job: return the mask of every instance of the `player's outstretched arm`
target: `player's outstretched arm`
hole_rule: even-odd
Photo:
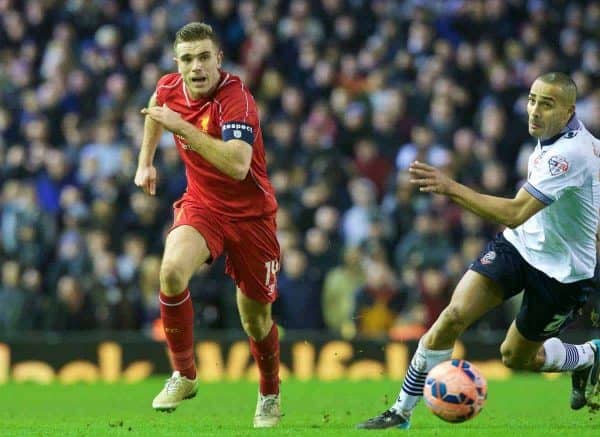
[[[519,226],[546,206],[546,205],[533,196],[524,189],[520,189],[514,198],[504,198],[482,194],[475,191],[455,181],[436,168],[415,160],[410,166],[411,183],[418,186],[420,191],[446,195],[465,208],[484,218],[503,224],[511,228]]]
[[[154,155],[163,130],[162,125],[151,118],[147,116],[144,123],[144,131],[142,143],[138,158],[138,165],[134,181],[136,186],[140,187],[148,194],[155,195],[156,191],[156,181],[157,175],[156,170],[153,164]],[[154,93],[148,102],[148,107],[152,107],[156,105],[156,96]],[[145,115],[145,108],[141,112]]]
[[[189,149],[199,154],[223,173],[236,180],[244,180],[249,170],[252,157],[252,146],[243,140],[233,140],[223,141],[206,134],[192,124],[184,120],[179,113],[172,110],[166,105],[160,106],[154,106],[142,110],[142,112],[171,132],[181,137]]]

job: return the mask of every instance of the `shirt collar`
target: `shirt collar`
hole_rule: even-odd
[[[566,133],[570,131],[577,130],[580,128],[580,123],[575,114],[573,114],[569,120],[566,126],[556,135],[547,139],[539,141],[541,147],[548,146],[553,144]]]

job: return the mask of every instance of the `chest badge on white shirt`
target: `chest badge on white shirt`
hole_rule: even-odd
[[[551,176],[557,176],[566,173],[569,168],[569,164],[565,157],[558,155],[556,155],[551,157],[548,161],[549,169]]]

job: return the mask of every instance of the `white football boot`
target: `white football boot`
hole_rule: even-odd
[[[156,410],[170,412],[176,409],[176,408],[183,400],[195,397],[198,389],[198,378],[193,380],[181,375],[179,371],[174,371],[171,377],[167,379],[165,385],[159,394],[154,399],[151,406]]]
[[[274,427],[279,423],[281,416],[281,412],[280,395],[263,395],[259,393],[257,403],[254,419],[254,428],[263,428]]]

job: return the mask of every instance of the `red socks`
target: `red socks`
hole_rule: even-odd
[[[196,370],[194,358],[193,330],[194,314],[190,293],[187,288],[183,293],[172,297],[159,293],[160,311],[168,346],[175,370],[190,379],[196,379]],[[250,350],[258,366],[260,374],[260,391],[262,395],[279,394],[279,342],[277,325],[274,323],[268,335],[258,342],[249,337]]]
[[[279,394],[279,364],[280,360],[279,351],[279,339],[277,325],[274,323],[268,335],[257,343],[253,338],[249,337],[250,350],[258,366],[260,374],[260,391],[262,395]]]
[[[196,379],[196,370],[194,358],[193,337],[194,313],[189,289],[186,288],[184,292],[175,296],[169,296],[165,295],[161,292],[159,295],[161,317],[163,324],[167,342],[174,368],[189,379]]]

